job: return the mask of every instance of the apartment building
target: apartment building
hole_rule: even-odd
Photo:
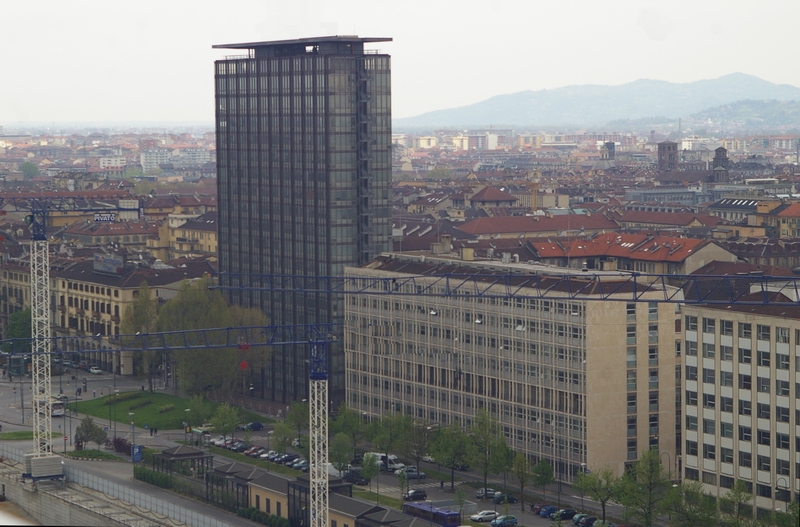
[[[800,368],[800,307],[777,304],[765,305],[683,305],[684,327],[683,385],[684,439],[684,478],[701,481],[706,491],[715,496],[724,496],[737,480],[743,480],[754,495],[755,514],[759,517],[776,508],[784,509],[787,501],[800,499],[800,384],[797,379]]]
[[[549,289],[545,300],[536,290],[522,287],[509,297],[504,286],[488,286],[481,295],[446,295],[428,274],[481,273],[487,282],[509,273],[543,272],[542,266],[460,261],[445,257],[398,255],[384,256],[367,265],[345,270],[348,276],[397,280],[394,295],[348,295],[345,309],[346,395],[348,406],[372,417],[399,411],[432,424],[470,426],[478,409],[488,411],[499,423],[510,447],[534,461],[548,459],[561,479],[571,481],[582,468],[597,469],[608,465],[619,475],[646,447],[660,450],[665,469],[676,473],[680,426],[676,428],[676,338],[676,306],[656,302],[658,294],[642,294],[642,302],[628,302],[622,285],[617,301],[571,300],[559,285]],[[363,292],[383,293],[387,282],[365,282]],[[401,285],[410,274],[416,277],[414,284]]]

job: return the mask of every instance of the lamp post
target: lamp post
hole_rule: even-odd
[[[184,424],[185,438],[185,442],[188,442],[187,437],[188,432],[189,428],[189,414],[190,410],[191,409],[187,408],[185,409],[185,413],[186,419]]]
[[[775,499],[777,498],[777,494],[778,490],[783,489],[788,490],[789,488],[787,479],[783,477],[778,477],[776,481],[774,498],[773,499],[773,508],[777,511],[781,511],[775,507]],[[786,505],[786,512],[788,512],[788,503],[791,499],[791,495],[789,495],[788,500],[784,500]],[[784,487],[780,487],[780,481],[783,481],[785,485]]]
[[[134,414],[133,412],[129,412],[128,414],[130,418],[130,422],[132,435],[132,441],[131,452],[132,464],[134,461],[134,455],[135,445],[135,432],[134,419],[133,421]]]
[[[114,391],[114,402],[113,406],[114,410],[114,439],[116,439],[117,435],[117,430],[116,425],[117,427],[116,410],[116,404],[117,397],[119,390],[115,388]]]
[[[584,507],[584,493],[582,488],[581,490],[581,508],[583,511]],[[580,465],[582,474],[586,474],[586,463],[581,463]]]

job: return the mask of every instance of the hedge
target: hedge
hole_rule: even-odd
[[[273,515],[268,514],[253,507],[249,507],[245,508],[241,508],[237,509],[237,515],[268,526],[269,527],[290,527],[290,523],[288,519]]]

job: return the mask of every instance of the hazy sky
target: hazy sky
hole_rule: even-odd
[[[10,127],[25,122],[213,121],[213,61],[236,51],[212,50],[211,45],[346,34],[368,37],[392,37],[395,41],[371,46],[393,56],[393,117],[406,117],[481,101],[494,95],[578,84],[623,84],[643,77],[682,83],[743,71],[772,82],[800,86],[800,71],[796,57],[800,1],[794,0],[675,0],[668,2],[649,0],[466,0],[456,1],[434,0],[136,0],[1,0],[0,5],[0,124]]]

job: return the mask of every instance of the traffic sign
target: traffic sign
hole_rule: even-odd
[[[64,441],[67,441],[68,440],[68,436],[65,435],[63,438]]]

